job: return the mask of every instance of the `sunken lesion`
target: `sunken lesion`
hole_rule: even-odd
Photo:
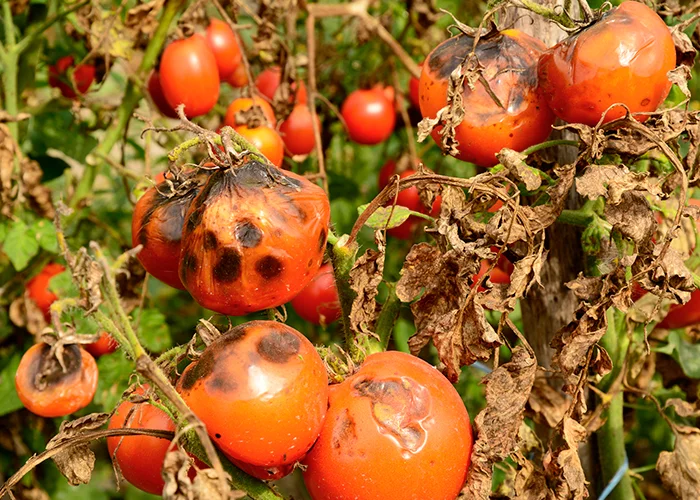
[[[79,346],[75,344],[64,346],[62,355],[65,367],[65,371],[61,366],[55,356],[50,355],[51,348],[48,344],[44,344],[33,363],[32,361],[30,372],[31,382],[35,389],[42,391],[66,382],[67,379],[75,377],[81,371],[82,363],[82,353]]]
[[[212,271],[212,274],[215,281],[222,284],[229,284],[239,279],[241,275],[242,269],[241,255],[236,249],[230,248],[224,248],[221,252],[215,265]]]
[[[274,256],[268,255],[257,261],[255,267],[257,273],[266,280],[270,280],[279,276],[283,271],[283,265],[281,261]]]
[[[188,251],[184,253],[181,260],[180,267],[180,277],[182,282],[184,283],[188,281],[188,277],[192,274],[197,270],[199,266],[199,262],[197,256],[193,253]]]
[[[215,250],[219,245],[218,239],[215,233],[211,230],[207,230],[204,234],[203,246],[205,250]]]
[[[327,233],[326,229],[322,229],[319,235],[318,246],[318,250],[321,251],[325,248],[327,240]]]
[[[238,222],[234,231],[235,237],[243,248],[255,248],[260,244],[263,238],[263,234],[262,230],[249,220]]]
[[[273,363],[284,364],[292,357],[297,355],[301,348],[301,341],[294,333],[286,331],[280,332],[272,331],[261,338],[257,345],[257,352],[262,358]]]

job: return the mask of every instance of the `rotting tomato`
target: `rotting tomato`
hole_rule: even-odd
[[[157,71],[153,71],[148,81],[148,91],[154,103],[160,112],[165,116],[171,118],[178,118],[176,111],[170,105],[165,98],[160,81],[159,75]]]
[[[558,117],[570,123],[582,123],[593,127],[600,121],[605,111],[613,104],[623,103],[633,112],[654,112],[668,95],[671,85],[666,73],[676,67],[676,54],[671,32],[661,18],[651,9],[641,2],[625,1],[618,7],[606,12],[598,22],[567,38],[544,53],[540,58],[539,69],[540,84],[551,108]],[[603,123],[609,122],[625,115],[626,111],[621,105],[610,110],[605,116]],[[642,115],[634,117],[642,122],[646,117]]]
[[[99,339],[95,342],[84,346],[84,349],[90,353],[93,357],[97,358],[103,355],[110,354],[116,351],[119,346],[118,342],[108,333],[103,331],[100,335]]]
[[[208,27],[205,34],[206,41],[216,60],[220,81],[226,81],[231,77],[238,66],[241,65],[242,56],[236,35],[227,23],[218,19],[212,19]]]
[[[481,81],[477,82],[474,90],[470,90],[465,81],[462,96],[465,113],[463,120],[455,129],[455,139],[459,142],[457,158],[486,168],[498,164],[496,153],[505,148],[521,151],[546,139],[550,133],[555,118],[537,84],[537,60],[546,48],[542,42],[520,31],[511,29],[480,39],[475,51],[478,61],[484,67],[483,76],[498,102],[493,97]],[[420,110],[423,118],[435,118],[439,110],[447,105],[447,94],[450,75],[465,59],[473,48],[474,38],[462,33],[438,45],[428,56],[423,64],[419,87]],[[442,147],[441,124],[432,131],[433,139]]]
[[[421,203],[419,192],[417,187],[413,186],[399,192],[396,199],[396,205],[404,207],[416,212],[428,214],[436,218],[439,214],[442,200],[439,194],[434,201],[430,211]],[[417,228],[425,220],[412,214],[407,220],[400,225],[396,227],[388,229],[387,233],[394,238],[406,240],[411,239],[414,235]],[[395,164],[387,162],[382,170],[386,169],[386,172],[380,172],[380,189],[383,188],[381,184],[383,181],[388,183],[389,179],[394,175]],[[400,180],[416,173],[414,169],[407,169],[399,174]]]
[[[306,287],[296,296],[291,301],[292,306],[299,316],[305,320],[318,325],[327,325],[339,319],[342,314],[332,266],[328,263],[322,266],[316,275]]]
[[[282,166],[284,154],[284,143],[278,132],[271,127],[263,125],[252,128],[242,125],[235,128],[238,133],[250,142],[273,164],[278,167]]]
[[[56,357],[51,354],[51,347],[43,342],[31,347],[22,357],[15,376],[15,387],[20,400],[29,411],[45,418],[66,416],[87,406],[92,400],[96,391],[98,379],[98,370],[94,358],[85,350],[74,344],[64,346],[62,353],[65,373]]]
[[[235,128],[246,123],[236,123],[236,116],[238,113],[247,112],[255,106],[259,106],[263,118],[267,121],[267,125],[273,128],[275,127],[277,123],[272,106],[262,98],[258,96],[254,96],[253,98],[247,98],[243,97],[233,100],[227,109],[223,124]]]
[[[389,138],[395,128],[395,108],[392,102],[388,100],[383,91],[378,89],[363,90],[359,89],[352,92],[345,100],[341,108],[341,114],[347,126],[350,139],[359,144],[370,145],[377,144]]]
[[[320,267],[326,247],[330,215],[329,199],[323,189],[297,174],[280,170],[271,165],[262,163],[249,157],[236,170],[224,169],[215,171],[186,214],[179,271],[182,282],[198,303],[207,308],[222,314],[241,315],[281,305],[289,301],[309,283]]]
[[[233,459],[257,467],[271,468],[291,465],[304,456],[316,440],[322,427],[328,404],[328,380],[323,362],[310,342],[299,332],[281,323],[272,321],[253,321],[235,327],[212,342],[204,351],[199,359],[187,367],[178,382],[177,388],[190,408],[206,425],[207,431],[222,452]]]
[[[50,320],[50,305],[59,298],[49,290],[49,283],[52,277],[65,271],[65,267],[57,263],[49,263],[34,277],[27,282],[26,289],[29,297],[37,306],[43,314],[48,323]]]
[[[188,38],[171,42],[165,49],[162,55],[159,72],[161,86],[165,97],[170,106],[174,109],[181,104],[185,105],[185,114],[190,118],[208,113],[218,101],[220,82],[216,59],[203,36],[197,34]]]
[[[277,65],[264,70],[256,77],[255,84],[258,91],[270,101],[274,101],[275,95],[281,83],[281,68]],[[298,104],[306,104],[308,100],[307,90],[303,81],[298,81],[299,90],[296,92],[297,84],[295,81],[290,87],[291,94],[288,102],[295,102]]]
[[[340,384],[331,387],[330,403],[324,426],[316,443],[303,461],[305,482],[312,499],[359,500],[391,499],[396,500],[410,499],[455,500],[465,480],[472,450],[472,432],[468,413],[458,393],[443,375],[425,361],[405,353],[392,351],[373,354],[367,357],[360,370]]]
[[[72,99],[77,97],[78,94],[85,94],[95,80],[95,69],[94,65],[88,64],[79,64],[74,68],[72,80],[70,76],[70,68],[74,66],[75,61],[72,55],[61,57],[54,65],[49,67],[48,76],[49,85],[59,89],[64,97]]]
[[[307,155],[313,151],[315,144],[315,140],[312,114],[307,105],[297,104],[293,109],[289,116],[280,124],[280,133],[287,151],[293,155]],[[320,131],[320,121],[317,116],[317,121]]]

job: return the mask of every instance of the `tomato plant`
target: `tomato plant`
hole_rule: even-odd
[[[363,90],[359,89],[352,92],[344,101],[341,110],[341,114],[346,124],[350,139],[360,144],[371,145],[385,141],[393,132],[395,124],[395,109],[393,104],[386,96],[382,90],[377,89]]]
[[[75,98],[80,94],[85,94],[95,80],[95,69],[94,65],[88,64],[78,64],[76,67],[74,57],[69,55],[61,58],[57,61],[55,65],[49,67],[49,84],[53,87],[58,88],[63,96],[71,99]]]
[[[287,118],[280,124],[280,134],[284,142],[286,150],[293,155],[306,155],[312,152],[315,145],[315,141],[312,115],[307,105],[303,104],[297,104]],[[319,119],[318,124],[319,130],[321,125]]]
[[[222,81],[230,80],[238,66],[241,65],[242,57],[238,41],[235,34],[228,24],[220,20],[213,18],[206,31],[205,36],[208,45],[215,57],[219,76]]]
[[[342,314],[339,301],[338,294],[332,267],[330,264],[323,264],[316,275],[306,287],[296,296],[290,302],[297,314],[307,321],[316,324],[329,324],[339,319]]]

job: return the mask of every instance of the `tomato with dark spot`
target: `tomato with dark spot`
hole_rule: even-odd
[[[255,146],[271,163],[278,167],[282,166],[284,154],[284,143],[278,132],[271,127],[263,125],[252,128],[242,125],[235,128],[236,131]]]
[[[87,406],[92,400],[96,391],[98,379],[98,370],[94,358],[86,351],[76,344],[64,346],[62,353],[65,371],[57,359],[51,352],[51,347],[44,343],[33,345],[22,357],[15,376],[15,387],[20,400],[29,411],[45,418],[66,416]]]
[[[355,90],[344,101],[341,110],[341,114],[347,126],[350,139],[360,144],[373,145],[382,142],[390,137],[395,127],[396,112],[394,105],[385,95],[381,89],[372,89],[368,90]]]
[[[309,284],[295,297],[291,301],[292,306],[299,316],[305,320],[318,325],[322,324],[327,325],[339,319],[342,314],[332,266],[328,263],[322,266]]]
[[[27,282],[26,288],[29,298],[34,302],[44,315],[47,322],[50,322],[50,305],[59,298],[49,289],[49,283],[52,277],[57,275],[65,271],[65,267],[56,263],[49,263],[34,277]]]
[[[511,29],[481,39],[474,52],[483,68],[483,76],[493,96],[482,81],[476,82],[474,90],[470,89],[465,80],[462,96],[465,113],[463,120],[455,129],[455,139],[459,142],[457,158],[485,167],[490,167],[499,163],[495,155],[504,147],[520,151],[545,140],[550,133],[555,118],[537,84],[537,60],[546,48],[542,42],[520,31]],[[447,105],[447,94],[450,75],[473,50],[474,39],[470,36],[461,34],[438,45],[427,57],[422,69],[419,88],[420,110],[424,118],[435,118],[439,110]],[[432,132],[433,139],[441,146],[443,138],[439,134],[443,125],[438,125]]]
[[[263,118],[262,123],[274,128],[277,123],[272,106],[262,98],[258,96],[254,96],[253,98],[241,97],[232,101],[227,110],[224,120],[224,124],[235,128],[245,123],[236,123],[236,116],[240,113],[248,111],[255,106],[259,107]],[[264,123],[266,119],[268,123]]]
[[[293,109],[289,116],[280,124],[280,133],[287,151],[293,155],[307,155],[313,151],[315,144],[315,140],[312,114],[307,105],[297,104]],[[320,131],[320,121],[317,116],[317,123]]]
[[[194,201],[185,217],[179,270],[182,283],[200,305],[222,314],[231,315],[242,315],[281,305],[289,301],[309,283],[322,263],[329,226],[330,208],[328,197],[322,189],[301,176],[249,158],[236,168],[216,171]],[[215,244],[204,248],[205,238],[211,239],[212,234],[215,238]]]
[[[290,474],[294,468],[294,464],[290,464],[281,466],[268,467],[251,465],[232,458],[229,458],[231,462],[243,471],[252,476],[262,480],[269,481],[277,480]]]
[[[96,342],[84,345],[84,349],[90,353],[93,357],[97,358],[103,355],[110,354],[116,351],[120,345],[118,343],[109,333],[102,331],[99,338]]]
[[[299,332],[281,323],[272,321],[253,321],[236,327],[219,337],[206,348],[198,360],[186,368],[178,382],[177,389],[192,411],[203,421],[211,438],[221,451],[232,459],[256,467],[283,469],[303,457],[316,440],[323,424],[328,404],[328,382],[324,364],[311,343]]]
[[[88,64],[78,64],[73,71],[71,80],[70,70],[75,64],[74,57],[69,55],[61,58],[57,61],[55,65],[49,67],[48,76],[49,85],[60,90],[63,96],[71,99],[76,98],[78,94],[85,94],[88,90],[95,79],[95,69],[94,65]]]
[[[468,413],[458,393],[443,375],[424,361],[408,354],[391,351],[369,355],[357,373],[331,388],[329,409],[319,438],[302,463],[308,467],[304,472],[304,480],[312,499],[357,500],[391,499],[396,500],[410,499],[455,500],[465,480],[472,450],[472,432]]]
[[[540,58],[539,71],[540,84],[551,108],[557,116],[568,122],[595,126],[609,107],[617,103],[624,103],[633,112],[654,112],[668,95],[671,85],[666,73],[676,67],[676,54],[671,32],[661,18],[651,9],[641,2],[626,1],[619,6],[605,13],[598,22],[567,38],[544,53]],[[609,122],[625,115],[626,111],[622,106],[617,106],[606,113],[603,123]],[[636,120],[644,121],[647,116],[637,115]]]
[[[281,83],[281,68],[278,66],[273,66],[262,71],[256,78],[255,83],[257,90],[270,101],[274,101],[275,95]],[[296,102],[298,104],[306,104],[308,99],[306,87],[303,81],[299,81],[299,88],[298,92],[296,91],[297,83],[295,82],[289,87],[293,95],[290,95],[289,102]]]
[[[165,98],[160,81],[159,75],[157,71],[153,71],[148,82],[148,91],[154,103],[160,112],[165,116],[171,118],[178,118],[176,111],[170,105]]]
[[[191,37],[171,42],[165,49],[162,55],[159,71],[160,81],[164,96],[171,107],[175,110],[179,104],[185,104],[185,114],[190,118],[206,114],[212,109],[218,100],[220,83],[216,59],[203,36],[197,34]]]
[[[216,60],[220,80],[224,81],[229,79],[242,61],[242,56],[236,35],[227,23],[218,19],[211,19],[210,24],[206,30],[205,35],[206,41]]]

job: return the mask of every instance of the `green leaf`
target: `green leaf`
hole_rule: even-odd
[[[102,356],[97,361],[99,374],[97,390],[93,399],[93,403],[101,406],[103,410],[108,411],[115,407],[121,398],[122,394],[129,384],[129,378],[134,369],[133,362],[127,359],[123,352],[118,350],[114,353]]]
[[[85,126],[76,122],[72,113],[66,109],[61,111],[43,113],[34,116],[30,121],[29,136],[32,154],[36,156],[45,155],[49,149],[56,149],[79,162],[84,162],[87,156],[97,145],[98,141],[90,135]]]
[[[161,352],[171,346],[172,342],[168,325],[167,325],[165,316],[157,309],[144,309],[141,313],[138,331],[138,334],[142,341],[145,348],[153,352]]]
[[[9,225],[9,221],[10,220],[4,219],[0,221],[0,244],[4,241],[9,230],[8,225]]]
[[[56,294],[59,297],[76,297],[80,294],[76,286],[73,284],[71,272],[68,268],[66,270],[59,274],[52,277],[49,281],[49,290]]]
[[[29,262],[39,252],[39,242],[23,221],[17,220],[12,225],[5,239],[3,250],[12,263],[15,270],[20,271],[26,268]]]
[[[7,365],[0,372],[0,416],[13,412],[23,407],[23,405],[18,396],[15,387],[15,377],[21,358],[20,354],[16,353],[12,357]]]
[[[0,342],[6,338],[11,334],[13,330],[12,325],[9,319],[8,313],[6,308],[0,308]]]
[[[49,252],[56,254],[59,252],[57,236],[55,227],[48,219],[40,219],[33,223],[30,230],[35,234],[41,248]]]
[[[700,344],[694,344],[686,341],[682,333],[678,331],[673,331],[669,334],[668,343],[674,347],[673,356],[679,364],[688,377],[696,379],[700,379]]]
[[[422,214],[418,213],[401,206],[395,205],[392,212],[392,207],[380,207],[371,215],[365,223],[365,225],[374,229],[393,228],[399,226],[407,220],[412,215],[424,216]],[[358,207],[358,214],[362,214],[369,204],[365,204]]]

